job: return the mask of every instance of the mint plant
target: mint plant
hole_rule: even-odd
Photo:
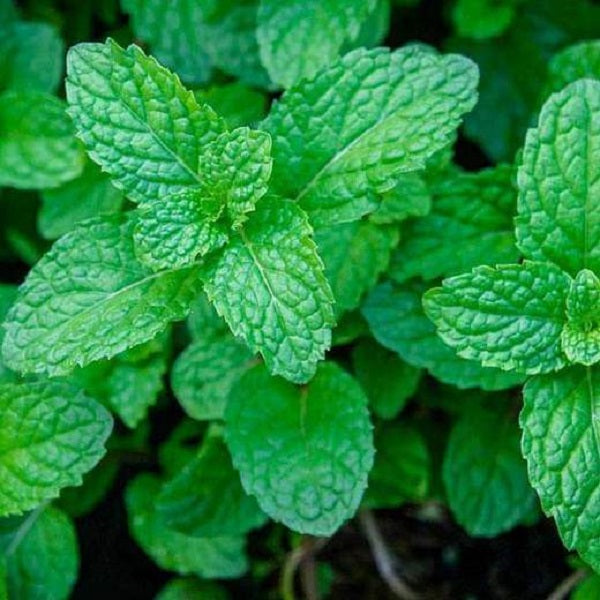
[[[600,282],[595,274],[600,268],[600,218],[597,185],[598,132],[596,126],[600,113],[600,83],[583,78],[551,96],[543,106],[537,127],[527,133],[518,173],[519,196],[516,229],[517,244],[525,259],[524,263],[477,267],[471,272],[444,280],[443,286],[426,292],[423,300],[426,313],[436,325],[440,337],[466,359],[479,361],[482,365],[531,375],[524,387],[525,404],[519,421],[523,430],[522,449],[527,460],[530,479],[540,497],[544,510],[555,518],[566,545],[573,547],[596,569],[600,566],[598,480],[595,475],[600,463],[598,426],[595,412],[598,408],[598,371],[596,365],[600,360]]]
[[[341,598],[391,592],[407,597],[554,597],[572,589],[574,599],[595,597],[600,569],[599,407],[600,303],[599,123],[600,118],[599,10],[587,0],[563,2],[447,0],[438,7],[418,0],[182,1],[130,0],[74,3],[0,1],[0,600],[63,599],[96,594],[165,600],[238,597]],[[520,573],[531,555],[539,557],[540,567]]]

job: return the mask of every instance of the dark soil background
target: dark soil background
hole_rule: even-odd
[[[534,527],[520,528],[493,539],[471,539],[439,508],[436,520],[426,519],[418,506],[405,506],[398,510],[378,511],[375,517],[390,548],[398,558],[398,573],[427,599],[537,600],[545,598],[571,572],[566,563],[566,552],[551,521],[544,519]],[[171,576],[157,568],[129,536],[123,494],[127,482],[138,472],[147,470],[155,461],[150,456],[143,464],[124,464],[110,493],[95,510],[77,521],[81,558],[80,576],[72,597],[76,600],[147,600],[152,598]],[[378,574],[368,544],[357,522],[353,521],[340,530],[316,556],[316,560],[328,563],[336,574],[329,598],[346,600],[395,598]],[[412,40],[420,40],[438,47],[449,32],[442,15],[440,0],[423,0],[420,6],[403,14],[396,12],[386,44],[394,48]],[[250,577],[224,583],[233,598],[255,599],[278,598],[278,572],[274,571],[260,586]],[[176,402],[172,401],[151,413],[153,442],[164,440],[181,417]],[[456,161],[467,169],[479,169],[490,164],[476,145],[460,136],[456,149]],[[275,525],[269,525],[250,536],[250,554],[283,564],[285,556],[270,556],[264,542]],[[0,271],[3,281],[17,283],[22,281],[29,267],[15,259],[0,256]],[[0,220],[10,216],[1,212],[17,210],[34,220],[36,199],[25,193],[19,195],[23,202],[20,206],[11,208],[0,203]],[[99,26],[94,37],[103,40],[105,33]]]

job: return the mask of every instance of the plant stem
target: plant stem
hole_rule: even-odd
[[[563,580],[547,598],[547,600],[563,600],[568,597],[573,588],[589,574],[589,571],[585,569],[580,569],[570,574],[567,578]]]

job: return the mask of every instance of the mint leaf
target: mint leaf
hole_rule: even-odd
[[[564,326],[561,337],[563,350],[570,361],[587,365],[591,365],[600,361],[600,281],[592,271],[582,270],[572,283],[567,299],[567,315],[568,321]]]
[[[83,171],[78,177],[54,189],[46,189],[41,192],[42,205],[38,215],[38,229],[43,237],[47,239],[55,239],[72,230],[76,225],[85,220],[108,214],[113,214],[120,211],[123,203],[123,195],[121,191],[115,188],[108,177],[92,162],[86,161]]]
[[[573,548],[596,570],[600,570],[600,505],[597,500],[600,489],[597,472],[600,461],[600,434],[597,416],[599,409],[600,370],[596,367],[573,367],[557,373],[531,378],[524,388],[524,407],[519,421],[523,430],[522,449],[527,460],[530,481],[540,497],[543,511],[555,519],[562,538],[568,548]]]
[[[465,528],[469,535],[491,537],[506,531],[519,524],[535,504],[536,500],[528,481],[526,465],[520,450],[520,435],[517,425],[506,415],[500,415],[496,412],[471,407],[471,411],[465,411],[453,427],[448,442],[443,465],[443,479],[450,509],[458,523]]]
[[[73,134],[73,127],[65,111],[65,104],[55,97],[38,92],[9,91],[0,95],[0,186],[9,186],[24,189],[35,189],[55,187],[79,175],[83,168],[84,161],[82,151]]]
[[[0,89],[19,90],[25,92],[54,92],[58,86],[61,78],[64,55],[64,45],[55,27],[47,23],[21,22],[8,23],[0,16],[0,53],[3,57],[3,63],[0,69]]]
[[[82,225],[56,242],[50,251],[33,268],[20,289],[16,302],[8,314],[5,325],[6,333],[2,349],[6,365],[18,371],[64,375],[75,368],[103,358],[109,358],[129,348],[151,339],[171,321],[184,318],[200,286],[198,269],[193,267],[153,273],[135,260],[132,236],[133,222],[118,215]]]
[[[28,515],[0,520],[0,561],[6,561],[7,598],[30,600],[41,598],[65,600],[69,597],[76,580],[79,564],[79,556],[75,528],[70,519],[58,509],[42,505]]]
[[[403,503],[424,501],[428,492],[431,475],[431,458],[425,441],[417,429],[409,425],[401,423],[387,423],[377,428],[375,435],[375,462],[369,476],[369,483],[362,502],[363,507],[374,509],[387,508],[395,508]]]
[[[372,430],[366,406],[367,400],[358,384],[335,363],[322,363],[307,388],[298,388],[281,379],[272,378],[264,367],[257,366],[244,375],[232,391],[226,411],[226,440],[246,491],[256,497],[261,508],[272,518],[297,531],[314,535],[330,535],[355,513],[367,483],[367,476],[373,462]]]
[[[95,465],[105,453],[104,444],[112,428],[112,421],[109,414],[99,405],[70,386],[53,382],[41,383],[8,384],[0,385],[0,502],[0,515],[19,514],[38,505],[41,501],[57,497],[61,488],[81,484],[81,476]]]
[[[499,166],[474,173],[459,172],[441,177],[429,186],[432,197],[432,210],[427,216],[408,222],[402,230],[402,238],[392,257],[389,273],[394,280],[401,282],[418,275],[427,280],[461,273],[484,262],[489,265],[516,261],[519,255],[515,242],[513,219],[516,203],[516,190],[512,182],[514,171],[510,166]]]
[[[198,169],[203,147],[225,130],[225,124],[210,107],[198,105],[192,93],[183,88],[179,79],[133,45],[124,49],[110,39],[104,44],[78,44],[69,50],[67,58],[67,96],[70,107],[69,112],[91,157],[107,171],[134,202],[152,201],[187,190],[191,186],[199,186],[203,181]]]
[[[227,333],[229,330],[225,321],[220,317],[204,292],[202,290],[192,302],[189,315],[187,321],[187,328],[189,333],[193,340],[202,340]]]
[[[315,372],[316,365],[330,345],[333,316],[331,292],[322,271],[322,264],[311,237],[311,229],[302,210],[290,201],[275,198],[263,198],[249,220],[240,228],[224,250],[214,258],[208,259],[203,274],[207,296],[227,322],[235,335],[243,338],[253,352],[260,352],[271,372],[298,383],[308,381]]]
[[[594,600],[600,593],[600,575],[590,574],[575,588],[571,597],[572,600]]]
[[[426,288],[421,284],[407,284],[399,287],[387,282],[376,287],[368,296],[362,310],[373,335],[381,345],[399,354],[402,359],[414,367],[427,369],[431,374],[442,382],[454,385],[462,389],[478,387],[488,391],[506,389],[523,382],[524,376],[511,372],[504,372],[499,369],[483,367],[478,363],[461,358],[437,336],[435,327],[425,314],[421,302],[421,297]]]
[[[459,355],[467,359],[480,361],[482,365],[532,374],[556,370],[564,366],[565,359],[560,346],[560,334],[565,321],[565,305],[571,279],[552,263],[526,262],[522,264],[477,267],[471,272],[444,280],[443,287],[431,289],[423,296],[423,304],[427,315],[435,324],[442,340],[455,349]]]
[[[150,557],[163,569],[176,572],[182,575],[194,574],[202,578],[239,578],[247,569],[247,562],[244,548],[245,542],[243,537],[226,536],[212,537],[194,537],[177,532],[166,525],[160,518],[156,510],[156,499],[160,489],[160,481],[154,476],[146,474],[139,476],[129,484],[125,497],[129,520],[130,531],[135,540]]]
[[[0,284],[0,324],[4,321],[6,315],[10,307],[13,303],[17,294],[17,287],[12,285]],[[0,383],[6,383],[14,381],[16,379],[16,375],[5,366],[0,356]],[[0,326],[0,348],[4,338],[4,329]]]
[[[390,352],[370,339],[363,339],[354,346],[352,354],[353,367],[357,378],[369,400],[370,407],[377,416],[383,419],[392,419],[396,417],[416,391],[421,377],[421,371],[403,361],[395,354]]]
[[[421,175],[417,173],[406,173],[399,177],[395,186],[390,190],[383,193],[378,207],[370,216],[371,222],[379,224],[387,224],[399,222],[411,217],[421,217],[427,215],[431,208],[431,196],[426,183]]]
[[[155,598],[155,600],[228,600],[229,597],[225,589],[211,581],[204,581],[188,578],[176,578],[167,583]]]
[[[250,365],[253,357],[251,352],[227,332],[223,334],[208,335],[193,342],[178,356],[173,365],[171,380],[173,392],[187,414],[191,417],[199,420],[222,419],[230,389]]]
[[[551,96],[542,109],[537,128],[528,131],[518,173],[519,198],[516,231],[519,248],[527,258],[552,261],[572,275],[585,268],[600,272],[600,204],[597,200],[600,196],[600,168],[597,158],[600,153],[600,135],[596,122],[600,113],[600,81],[580,80]]]
[[[361,24],[374,9],[376,5],[376,0],[295,0],[283,3],[276,0],[260,0],[257,33],[261,58],[273,81],[286,88],[302,79],[311,78],[330,63],[337,57],[344,42],[353,40],[358,36]]]
[[[548,66],[548,78],[546,88],[547,92],[545,98],[552,92],[557,92],[561,90],[568,84],[583,78],[589,78],[600,79],[600,40],[592,40],[582,42],[569,46],[560,52],[553,56]]]
[[[325,273],[332,289],[336,303],[336,313],[340,314],[358,307],[363,294],[374,286],[380,274],[387,268],[392,250],[399,238],[397,228],[390,226],[380,226],[364,220],[318,229],[314,232],[319,253],[325,265]]]
[[[267,517],[259,508],[254,498],[247,495],[242,487],[238,473],[234,469],[228,450],[220,434],[216,430],[208,433],[197,455],[170,481],[163,486],[157,500],[158,513],[173,529],[195,537],[205,537],[225,535],[242,535],[266,523]]]
[[[371,50],[361,49],[351,52],[309,81],[304,80],[285,92],[261,126],[272,135],[274,165],[271,183],[273,192],[298,200],[316,226],[354,220],[376,209],[379,203],[376,195],[393,188],[402,173],[423,169],[428,158],[450,142],[463,114],[471,109],[476,101],[477,67],[467,59],[456,55],[438,55],[428,47],[411,46],[392,52],[382,48]]]
[[[184,0],[173,0],[166,2],[159,0],[121,0],[122,9],[130,15],[132,28],[138,38],[148,43],[156,57],[168,67],[176,71],[184,81],[198,84],[210,80],[212,69],[211,61],[199,27],[207,16],[211,14],[216,3],[211,0],[202,0],[191,2]]]
[[[476,39],[484,39],[497,36],[503,33],[510,25],[515,13],[515,5],[519,0],[457,0],[452,11],[452,19],[457,32],[461,36]]]

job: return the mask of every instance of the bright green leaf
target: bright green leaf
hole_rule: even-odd
[[[267,97],[262,93],[238,82],[212,86],[207,89],[195,90],[194,94],[200,104],[207,103],[227,121],[228,125],[233,128],[257,123],[266,116],[267,108]]]
[[[506,30],[514,17],[516,0],[457,0],[452,11],[452,17],[457,33],[462,36],[477,39],[483,39],[498,36]]]
[[[583,78],[589,78],[600,79],[600,40],[593,40],[589,41],[584,41],[570,46],[553,56],[548,67],[548,79],[546,87],[546,96],[553,92],[557,92],[563,89],[566,85]]]

